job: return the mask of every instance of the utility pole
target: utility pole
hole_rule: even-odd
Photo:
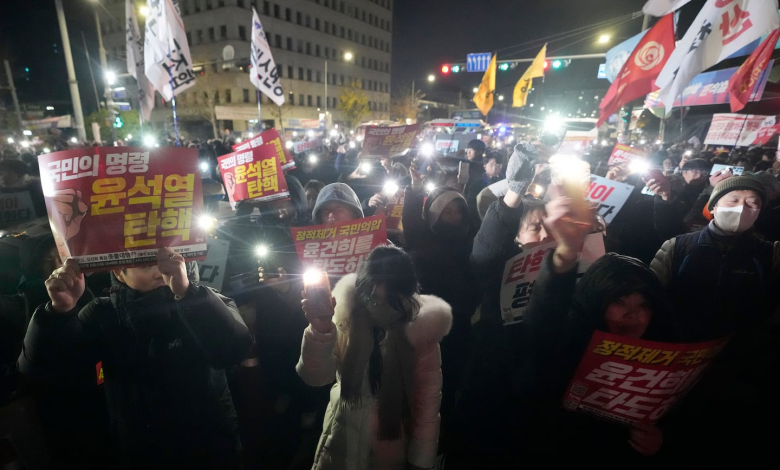
[[[78,137],[82,142],[86,141],[86,134],[83,114],[78,86],[76,79],[66,21],[62,4],[62,0],[55,0],[55,4],[63,45],[63,49],[65,57],[68,76],[68,80],[72,101],[76,123],[76,129]]]
[[[23,130],[23,125],[21,113],[17,95],[10,66],[8,60],[4,60],[4,65],[9,85],[8,87],[11,92],[16,115],[18,122],[19,131]]]
[[[90,76],[92,81],[94,94],[96,99],[96,104],[98,111],[100,108],[100,102],[93,71],[88,49],[87,45],[83,31],[81,31],[82,39],[84,44],[84,48],[87,61],[89,65]]]
[[[109,115],[109,126],[111,138],[111,145],[113,146],[117,139],[117,133],[114,125],[116,118],[116,111],[114,107],[112,90],[108,78],[108,72],[106,53],[103,43],[101,27],[97,6],[94,6],[94,12],[97,34],[99,45],[99,53],[103,72],[104,92],[104,96],[106,100],[106,105]]]

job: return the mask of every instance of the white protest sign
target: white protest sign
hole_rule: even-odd
[[[502,280],[502,285],[500,297],[502,318],[505,326],[521,322],[531,297],[536,279],[546,256],[557,247],[557,242],[550,242],[525,251],[506,262]],[[578,267],[578,277],[582,275],[596,260],[605,254],[604,239],[602,233],[595,233],[587,236],[581,258]]]
[[[458,151],[460,142],[457,140],[436,140],[435,143],[435,151],[442,154],[446,155],[451,153],[455,153]]]
[[[200,284],[222,291],[223,286],[230,243],[229,241],[215,238],[209,238],[207,242],[208,251],[206,260],[198,262],[200,277]]]
[[[595,175],[591,175],[591,181],[585,199],[590,202],[598,203],[598,215],[604,218],[605,222],[608,224],[612,222],[617,214],[621,209],[635,188],[630,185],[611,180]]]
[[[36,218],[36,212],[29,192],[23,191],[19,192],[0,194],[0,228],[7,228]]]

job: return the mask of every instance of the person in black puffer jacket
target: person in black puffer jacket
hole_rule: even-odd
[[[37,309],[29,326],[19,364],[20,370],[30,382],[47,384],[50,388],[77,386],[90,376],[94,378],[96,362],[102,361],[112,434],[116,444],[119,468],[188,469],[241,468],[236,417],[224,370],[243,360],[253,340],[233,301],[208,288],[189,282],[184,258],[167,248],[160,248],[156,266],[112,270],[113,285],[110,297],[97,299],[79,311],[76,306],[85,289],[84,277],[73,260],[69,260],[45,282],[51,301]]]

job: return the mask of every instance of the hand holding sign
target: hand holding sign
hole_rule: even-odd
[[[636,451],[645,456],[650,457],[658,453],[663,443],[663,435],[660,429],[653,425],[645,424],[637,424],[630,429],[630,436],[629,443]]]
[[[190,284],[187,276],[185,259],[180,254],[176,253],[168,247],[162,247],[158,249],[157,258],[158,269],[162,275],[164,281],[175,295],[182,297],[185,295]]]
[[[50,277],[45,282],[46,287],[50,298],[52,302],[52,308],[55,312],[64,314],[69,312],[74,309],[78,301],[85,291],[85,280],[76,261],[72,259],[68,259],[63,266],[54,271]]]

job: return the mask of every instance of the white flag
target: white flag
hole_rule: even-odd
[[[134,7],[133,0],[126,0],[126,30],[127,52],[127,72],[137,80],[138,90],[138,98],[142,120],[148,121],[154,106],[154,88],[144,73],[143,40],[141,36]]]
[[[679,43],[655,82],[660,89],[659,98],[665,105],[667,115],[671,113],[675,99],[696,75],[729,57],[743,47],[771,32],[780,26],[780,18],[778,14],[777,0],[708,0],[683,38]]]
[[[253,9],[250,82],[280,107],[285,103],[285,96],[282,89],[277,68],[273,59],[269,45],[266,38],[265,32],[262,26],[257,12]]]
[[[677,10],[692,0],[648,0],[642,10],[644,14],[660,17]]]
[[[144,44],[144,56],[145,74],[154,86],[166,100],[171,100],[174,95],[195,85],[195,76],[185,30],[179,11],[178,3],[174,0],[147,0],[148,13],[146,21]]]

